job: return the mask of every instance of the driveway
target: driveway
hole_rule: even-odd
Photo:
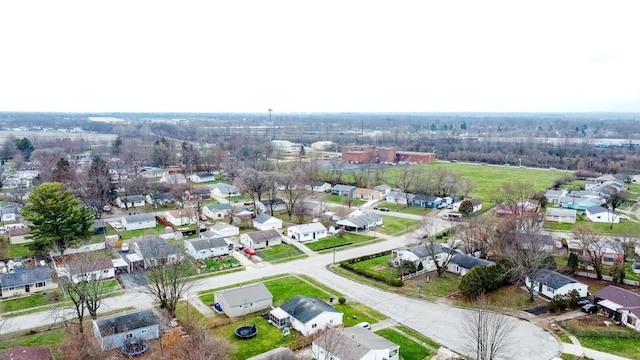
[[[118,275],[118,277],[121,281],[124,288],[127,289],[132,289],[147,285],[150,281],[144,270],[134,270],[130,273],[125,272]]]

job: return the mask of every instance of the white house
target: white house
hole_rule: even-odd
[[[379,191],[383,199],[386,198],[387,194],[389,194],[392,190],[392,189],[389,185],[383,184],[376,186],[372,189]]]
[[[361,326],[356,326],[348,328],[339,328],[331,329],[326,333],[321,335],[312,342],[312,354],[315,359],[364,360],[377,360],[381,359],[394,360],[400,359],[399,354],[400,346]]]
[[[281,199],[269,199],[256,202],[256,207],[259,212],[266,212],[270,213],[273,212],[286,211],[287,209],[286,203]]]
[[[367,213],[337,221],[336,224],[342,227],[348,231],[355,231],[371,229],[383,225],[383,219],[380,215],[373,213]]]
[[[141,195],[132,195],[128,196],[125,196],[116,198],[116,205],[120,208],[128,208],[141,207],[145,205],[145,197]]]
[[[199,172],[188,177],[191,182],[198,183],[210,182],[215,181],[215,176],[213,173],[207,172]]]
[[[351,207],[342,206],[338,206],[333,209],[334,210],[330,213],[331,215],[331,219],[334,221],[344,220],[345,219],[361,215],[363,214],[362,210],[357,208]]]
[[[165,214],[165,220],[166,220],[175,226],[184,226],[197,223],[197,217],[196,212],[194,208],[184,208],[180,209],[169,210]]]
[[[184,184],[188,183],[186,177],[182,174],[169,174],[162,176],[158,181],[159,183],[170,184]]]
[[[28,295],[35,292],[37,292],[51,289],[59,287],[56,283],[52,281],[51,270],[48,266],[37,266],[35,267],[19,267],[10,272],[0,274],[0,298],[6,298],[15,296]]]
[[[100,258],[96,259],[92,259],[87,261],[83,260],[70,261],[66,267],[66,272],[74,283],[79,283],[83,281],[97,280],[97,279],[101,280],[110,279],[115,277],[115,271],[112,260],[108,258]]]
[[[393,250],[392,249],[391,260],[395,267],[399,265],[404,261],[410,261],[414,263],[417,269],[422,263],[422,268],[428,271],[434,271],[437,267],[434,261],[431,250],[426,247],[430,245],[421,244],[412,247]],[[439,243],[435,243],[433,251],[435,257],[439,264],[443,264],[449,259],[450,248],[447,247]]]
[[[330,305],[318,298],[309,296],[297,295],[269,313],[269,320],[276,326],[290,325],[294,329],[298,331],[304,336],[308,336],[325,329],[342,325],[343,319],[343,314]]]
[[[209,227],[209,231],[210,231],[218,235],[223,237],[227,237],[238,236],[239,234],[239,227],[235,226],[231,224],[221,223],[217,223]]]
[[[152,228],[156,227],[156,220],[154,215],[149,213],[140,214],[124,216],[121,221],[123,227],[127,230],[132,230]]]
[[[263,283],[259,282],[251,284],[214,292],[214,299],[216,306],[230,318],[242,316],[259,311],[272,308],[273,296]]]
[[[561,202],[560,200],[568,195],[568,191],[563,189],[550,189],[545,192],[545,196],[547,200],[548,203],[555,205],[559,205]]]
[[[191,240],[184,240],[185,251],[196,260],[226,255],[229,255],[229,243],[222,237],[210,237],[206,238],[203,238]]]
[[[282,229],[282,220],[279,219],[266,214],[261,214],[253,219],[253,226],[254,228],[262,231],[272,229]]]
[[[329,183],[321,181],[314,181],[311,185],[311,190],[314,192],[328,192],[331,188],[332,187]]]
[[[212,198],[216,196],[225,198],[230,197],[242,196],[240,190],[235,186],[224,183],[219,183],[206,185],[210,190]]]
[[[202,214],[210,218],[215,219],[221,219],[229,217],[231,214],[232,208],[229,203],[221,203],[217,204],[206,205],[202,209]]]
[[[270,246],[280,245],[282,242],[282,237],[279,232],[273,229],[268,230],[246,233],[240,235],[240,243],[250,248],[255,249],[259,249],[266,248]]]
[[[328,236],[327,228],[322,224],[318,222],[313,223],[304,224],[293,226],[287,228],[287,236],[293,239],[297,240],[301,242],[310,241],[316,240],[324,238]]]
[[[577,211],[574,209],[557,208],[547,207],[545,214],[545,221],[555,222],[562,223],[576,223],[576,217]]]
[[[473,207],[472,209],[472,213],[475,213],[481,210],[483,205],[482,202],[476,199],[466,199],[471,203]]]
[[[153,206],[158,205],[166,205],[170,204],[175,203],[175,200],[173,196],[170,192],[160,192],[158,193],[153,193],[146,195],[145,199],[148,204]]]
[[[468,255],[460,253],[455,253],[452,257],[447,265],[447,271],[451,272],[458,275],[463,276],[467,273],[473,268],[479,266],[489,266],[494,264],[493,262]]]
[[[588,287],[587,285],[569,277],[554,271],[544,269],[538,274],[534,288],[536,291],[549,298],[552,298],[557,295],[568,295],[573,290],[577,290],[581,297],[586,297],[588,294]],[[531,281],[527,276],[525,283],[527,287],[531,287]]]
[[[352,194],[353,198],[358,199],[366,200],[367,201],[374,200],[378,200],[382,199],[382,194],[377,190],[365,188],[358,188]]]
[[[168,244],[165,239],[158,237],[144,239],[134,242],[134,252],[143,259],[145,268],[167,264],[172,264],[177,262],[180,256],[180,252],[177,246]]]
[[[415,195],[407,193],[395,191],[390,191],[386,196],[386,202],[389,203],[400,205],[405,205],[405,206],[410,204],[413,202],[413,198]]]
[[[15,203],[11,202],[7,202],[0,205],[0,217],[1,217],[0,221],[5,222],[13,222],[17,221],[22,211],[22,205]]]
[[[587,218],[593,222],[604,223],[611,223],[611,222],[615,224],[619,223],[620,219],[618,215],[613,213],[608,209],[604,207],[599,205],[589,207],[585,210]]]

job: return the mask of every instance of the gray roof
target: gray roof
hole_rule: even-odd
[[[217,237],[203,239],[187,240],[193,247],[196,251],[215,248],[227,247],[228,245],[224,238],[219,236]]]
[[[273,298],[273,296],[262,282],[219,291],[214,293],[216,301],[221,297],[225,299],[227,304],[232,307],[242,305],[248,302],[256,302]]]
[[[263,224],[266,222],[271,219],[277,219],[267,214],[263,213],[254,218],[253,221],[259,223],[259,224]]]
[[[158,237],[156,238],[144,239],[136,242],[143,258],[147,258],[151,259],[156,258],[165,258],[171,255],[178,255],[179,253],[178,247],[173,245],[168,244],[166,240],[162,238]]]
[[[20,214],[22,210],[22,205],[15,203],[11,202],[7,202],[0,205],[0,212],[3,214],[12,214],[10,213],[16,214]]]
[[[608,209],[600,205],[593,205],[595,206],[591,206],[586,209],[588,211],[592,214],[594,214],[605,213],[609,211]]]
[[[314,181],[312,184],[313,187],[320,187],[328,183],[325,182],[323,181]]]
[[[224,183],[217,183],[215,184],[210,184],[206,186],[210,188],[211,189],[219,189],[219,190],[222,194],[229,193],[235,193],[239,192],[239,189],[235,186]]]
[[[352,217],[340,221],[336,224],[342,225],[348,222],[353,224],[359,228],[368,226],[370,224],[375,223],[382,219],[382,216],[374,213],[367,213]]]
[[[269,199],[265,200],[262,200],[261,202],[265,207],[274,206],[272,207],[281,206],[286,206],[285,202],[281,199]]]
[[[215,230],[219,231],[228,229],[233,228],[237,228],[236,226],[224,223],[217,223],[211,226],[210,227],[211,230]]]
[[[144,196],[142,195],[132,195],[128,196],[126,196],[119,198],[124,202],[144,202],[145,200]]]
[[[98,229],[103,228],[105,227],[105,223],[104,219],[96,219],[90,227],[90,229]]]
[[[624,307],[640,307],[640,294],[637,294],[630,291],[613,285],[609,285],[595,293],[594,297],[596,298],[608,300],[613,302]]]
[[[11,287],[17,287],[44,281],[51,281],[51,271],[49,267],[43,266],[38,266],[36,267],[23,267],[15,269],[13,273],[5,273],[0,276],[0,282],[3,289]]]
[[[155,215],[150,213],[144,213],[142,214],[138,214],[125,216],[124,219],[125,219],[127,223],[141,222],[146,221],[151,221],[151,220],[155,221]]]
[[[555,208],[546,208],[546,215],[548,216],[561,217],[575,217],[576,215],[576,211],[575,209]]]
[[[544,284],[553,289],[559,289],[564,286],[568,284],[576,283],[579,284],[583,284],[578,281],[567,276],[561,274],[557,272],[545,269],[544,269],[539,272],[537,280],[540,283]]]
[[[362,359],[369,351],[374,350],[396,349],[400,346],[371,331],[360,326],[340,329],[334,329],[330,331],[338,331],[342,342],[341,346],[335,346],[331,349],[324,349],[331,353],[335,357],[345,360],[358,359]],[[336,336],[329,332],[322,336]],[[320,341],[318,344],[327,344],[327,342]]]
[[[324,312],[329,312],[340,313],[338,310],[318,298],[308,296],[298,295],[281,305],[280,308],[292,317],[303,323],[306,323]]]
[[[205,206],[211,211],[214,212],[224,210],[229,210],[231,209],[231,205],[228,203],[220,203],[216,204],[213,204]]]
[[[294,359],[295,354],[289,348],[285,347],[279,347],[274,349],[273,349],[264,353],[249,358],[246,360],[267,360],[288,359]]]
[[[318,222],[313,222],[315,223],[302,224],[289,227],[289,229],[293,228],[297,230],[298,232],[302,233],[306,233],[322,231],[326,231],[327,229],[323,224]]]
[[[486,266],[493,265],[493,262],[479,258],[460,253],[458,253],[451,258],[449,262],[457,265],[463,268],[467,269],[471,269],[478,266]]]
[[[270,229],[268,230],[260,231],[248,233],[246,234],[255,242],[262,242],[276,238],[280,238],[281,237],[279,233],[274,229]]]
[[[426,245],[423,244],[414,246],[410,248],[407,248],[408,251],[416,255],[419,259],[430,257],[431,255],[430,251],[426,247],[431,245],[427,243]],[[434,243],[434,250],[436,255],[438,254],[445,253],[445,254],[450,252],[450,248],[440,243]]]
[[[152,309],[143,310],[94,320],[94,322],[98,328],[102,337],[108,336],[146,327],[153,325],[158,325],[158,319]]]
[[[332,190],[341,191],[351,191],[356,189],[356,187],[351,185],[336,184],[331,188]]]

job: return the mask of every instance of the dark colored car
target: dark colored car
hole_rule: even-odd
[[[598,306],[594,304],[587,304],[581,307],[581,311],[586,313],[589,314],[594,314],[598,312]]]
[[[378,209],[383,212],[387,212],[391,211],[389,209],[385,207],[382,207]]]

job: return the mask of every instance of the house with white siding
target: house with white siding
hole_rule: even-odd
[[[185,252],[195,259],[198,260],[215,257],[227,255],[230,253],[229,248],[229,243],[221,236],[204,237],[201,233],[201,239],[185,240],[184,242]]]
[[[239,227],[236,226],[231,224],[221,223],[217,223],[209,227],[209,231],[223,237],[227,237],[238,236],[239,234]]]
[[[59,287],[58,285],[52,281],[51,270],[48,266],[37,266],[35,267],[20,267],[6,273],[0,274],[0,298],[7,298],[16,296],[27,295],[36,292],[43,291]]]
[[[312,341],[312,354],[315,359],[363,360],[377,360],[381,359],[392,360],[396,360],[400,359],[400,346],[381,336],[372,331],[360,326],[345,328],[339,328],[331,329]],[[339,345],[336,345],[336,339],[339,339]]]
[[[326,238],[328,234],[327,228],[322,224],[318,222],[304,224],[292,226],[287,228],[287,236],[295,240],[302,242],[311,241]]]
[[[550,299],[557,295],[568,295],[573,290],[577,290],[581,297],[587,297],[588,293],[588,285],[569,277],[554,271],[543,269],[538,275],[534,286],[534,290]],[[532,283],[528,277],[525,280],[526,286],[530,288]]]
[[[343,322],[343,314],[332,306],[318,298],[309,296],[297,295],[270,312],[268,316],[272,324],[279,327],[287,325],[298,331],[304,336],[308,336],[329,328],[341,326]]]
[[[262,231],[272,229],[282,229],[282,220],[269,215],[264,213],[259,215],[253,219],[253,226],[254,228]]]
[[[266,248],[270,246],[280,245],[282,242],[282,237],[279,232],[273,229],[248,233],[240,234],[240,243],[247,247],[254,249],[259,249]]]
[[[156,220],[154,215],[149,213],[139,214],[124,216],[121,221],[122,226],[127,230],[132,230],[152,228],[156,227]]]
[[[228,203],[219,203],[217,204],[213,204],[207,205],[202,208],[202,214],[209,218],[216,219],[222,219],[227,218],[231,215],[232,209],[231,205]]]

